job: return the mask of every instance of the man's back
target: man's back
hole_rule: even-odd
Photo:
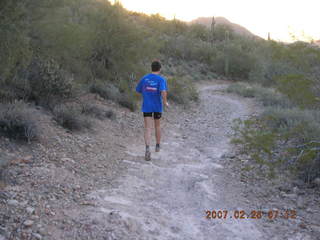
[[[162,112],[162,100],[161,91],[167,90],[167,86],[166,81],[164,78],[157,74],[151,73],[152,74],[148,74],[141,79],[136,89],[136,91],[142,94],[143,96],[142,112]]]

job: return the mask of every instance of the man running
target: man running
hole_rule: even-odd
[[[156,141],[156,146],[155,151],[158,152],[160,151],[160,144],[161,136],[160,121],[163,109],[163,103],[167,108],[169,105],[167,99],[167,83],[165,78],[160,75],[161,65],[159,61],[153,61],[151,67],[152,73],[148,74],[141,79],[136,88],[137,92],[142,94],[143,98],[142,110],[144,118],[144,136],[146,148],[145,156],[145,160],[149,161],[151,160],[150,143],[151,139],[152,117],[154,118],[155,133]]]

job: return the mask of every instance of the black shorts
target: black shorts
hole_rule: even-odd
[[[152,117],[152,115],[154,119],[160,119],[162,115],[162,113],[160,112],[144,112],[143,115],[145,117]]]

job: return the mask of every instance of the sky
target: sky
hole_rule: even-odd
[[[320,0],[227,0],[160,0],[156,1],[144,0],[121,0],[122,5],[129,10],[151,14],[159,13],[168,19],[172,19],[175,15],[177,19],[188,21],[201,17],[223,16],[232,22],[243,26],[253,33],[266,39],[269,31],[272,39],[287,42],[293,41],[292,34],[299,40],[309,41],[313,39],[320,40],[320,13],[319,15],[320,4]]]

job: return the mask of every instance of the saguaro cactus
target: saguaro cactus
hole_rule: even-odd
[[[210,38],[211,42],[211,46],[215,45],[214,44],[214,36],[215,38],[214,33],[215,25],[216,23],[214,15],[212,18],[211,29],[211,37],[210,35],[211,39]]]
[[[225,76],[228,76],[229,74],[229,49],[228,51],[229,47],[229,32],[227,29],[225,32],[225,41],[224,45],[225,59]]]

